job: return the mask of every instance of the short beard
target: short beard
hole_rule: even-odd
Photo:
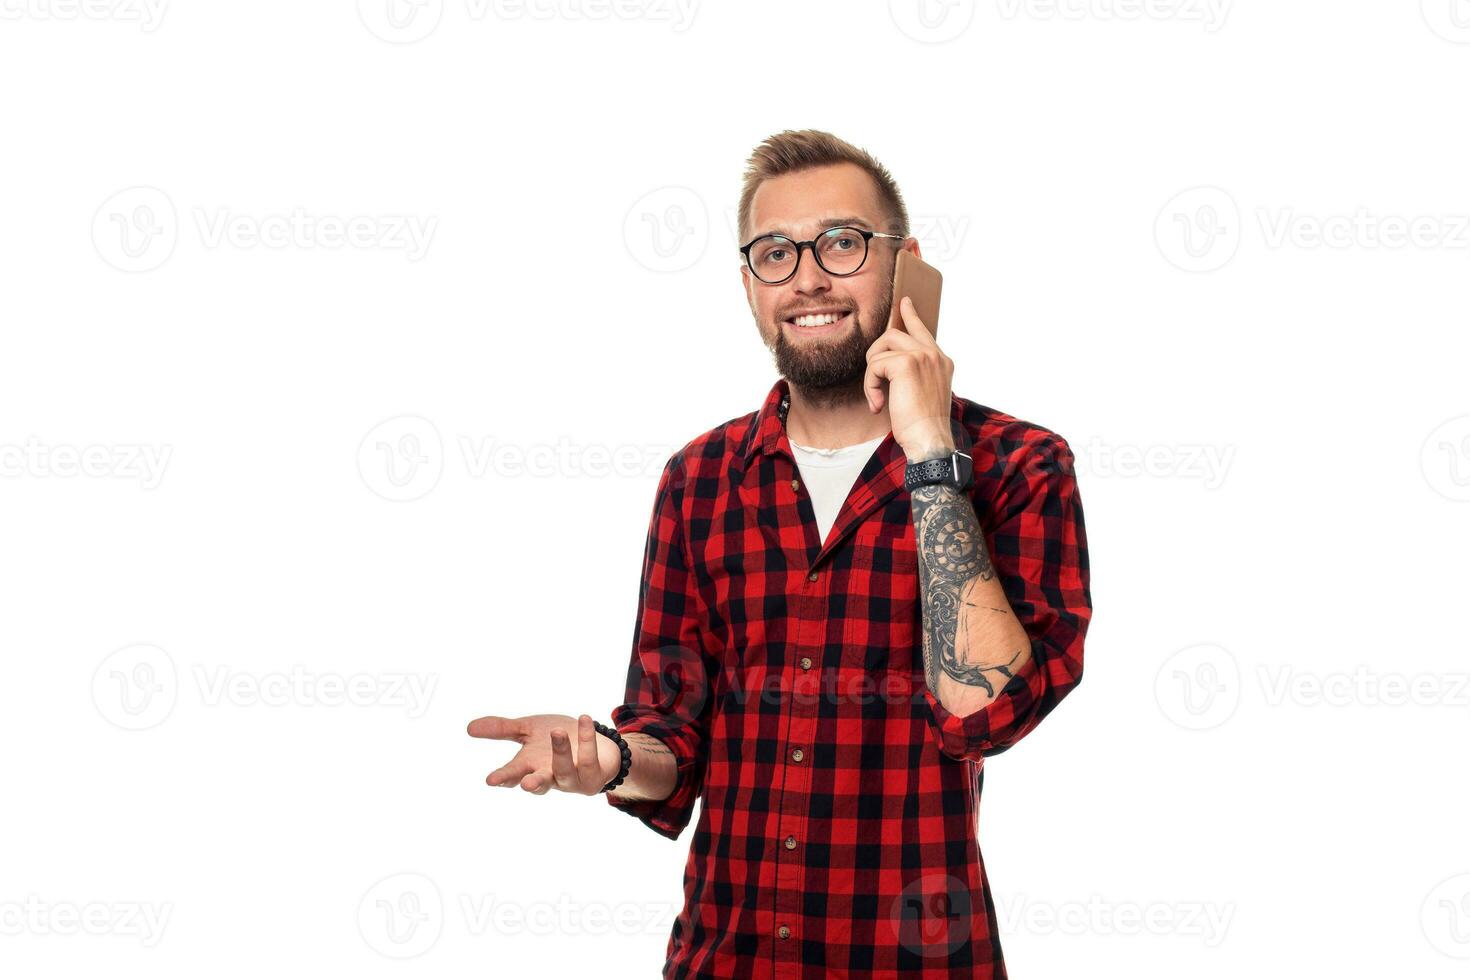
[[[793,344],[788,340],[783,322],[776,322],[775,343],[770,346],[778,373],[811,404],[829,408],[864,400],[862,383],[867,371],[866,352],[886,328],[891,308],[891,285],[888,293],[875,309],[874,323],[881,325],[871,334],[864,329],[864,319],[858,310],[851,311],[852,325],[846,334],[823,343]]]

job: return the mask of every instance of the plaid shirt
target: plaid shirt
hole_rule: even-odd
[[[782,377],[758,410],[700,435],[668,460],[658,485],[644,558],[626,701],[611,712],[615,728],[660,738],[677,760],[677,785],[663,801],[607,800],[672,840],[679,836],[703,798],[683,880],[685,904],[669,936],[664,978],[1005,977],[994,905],[976,838],[984,761],[1023,738],[1081,679],[1083,640],[1091,613],[1083,514],[1066,441],[1050,431],[954,396],[951,421],[957,448],[972,455],[976,477],[970,494],[1005,594],[1032,641],[1032,658],[986,707],[964,717],[951,714],[927,688],[922,660],[920,595],[910,497],[903,485],[905,455],[890,433],[867,462],[823,543],[784,430],[790,392]]]

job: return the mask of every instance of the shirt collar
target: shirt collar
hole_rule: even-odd
[[[755,418],[742,455],[747,465],[757,452],[774,453],[784,430],[786,416],[790,405],[789,384],[786,378],[779,377],[766,396]]]

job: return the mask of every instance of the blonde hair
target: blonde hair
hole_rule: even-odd
[[[869,153],[825,131],[807,129],[783,131],[767,138],[753,151],[747,163],[738,208],[739,234],[743,245],[748,236],[751,206],[757,188],[766,179],[817,167],[845,162],[855,164],[871,176],[876,184],[879,200],[891,224],[880,230],[905,236],[909,235],[909,218],[899,188],[888,170]]]

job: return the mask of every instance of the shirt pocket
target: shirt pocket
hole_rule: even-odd
[[[918,567],[912,524],[896,528],[884,526],[859,528],[853,539],[849,573],[845,595],[842,668],[877,674],[888,670],[906,673],[922,672],[922,653],[919,647],[921,624]]]

